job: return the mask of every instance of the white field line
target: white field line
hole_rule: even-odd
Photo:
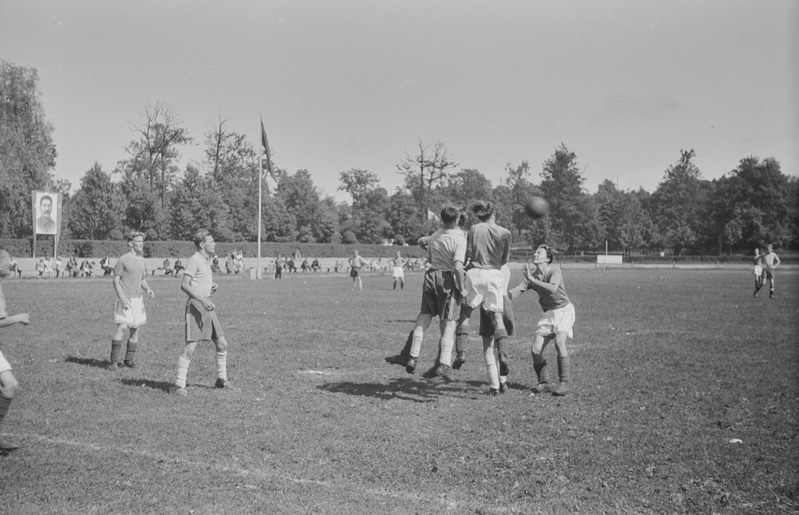
[[[419,503],[435,503],[441,505],[443,509],[457,513],[461,513],[468,510],[471,503],[462,501],[458,502],[446,500],[440,496],[432,496],[404,491],[399,491],[383,488],[365,488],[361,485],[346,485],[304,478],[292,477],[282,473],[266,471],[259,469],[247,469],[236,466],[213,464],[206,462],[197,462],[146,450],[104,446],[92,443],[52,437],[27,433],[23,436],[7,433],[10,437],[30,438],[55,445],[67,446],[94,452],[120,453],[138,456],[154,460],[179,464],[198,469],[206,470],[209,466],[219,472],[230,473],[244,477],[252,477],[266,481],[283,480],[299,485],[310,485],[329,490],[339,489],[343,486],[349,490],[367,493],[373,497],[386,497]],[[504,507],[493,507],[488,511],[495,513],[518,512],[518,508]],[[244,488],[252,488],[252,485],[244,485]]]

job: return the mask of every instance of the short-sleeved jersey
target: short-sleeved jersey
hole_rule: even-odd
[[[451,228],[453,229],[441,229],[435,232],[430,238],[427,249],[427,260],[430,264],[431,269],[435,270],[452,272],[456,272],[455,262],[465,263],[467,244],[466,234],[460,229]]]
[[[114,268],[114,276],[119,277],[119,282],[123,294],[127,297],[138,297],[142,296],[142,281],[146,279],[147,273],[147,268],[144,258],[129,252],[120,257],[117,261]]]
[[[472,226],[469,232],[467,254],[473,268],[490,269],[499,269],[509,261],[511,242],[511,235],[510,231],[496,224],[482,222]]]
[[[197,251],[188,261],[184,270],[184,275],[191,277],[191,286],[203,297],[210,297],[213,284],[212,275],[212,271],[208,260]]]
[[[545,312],[567,306],[570,302],[566,292],[561,270],[552,265],[547,272],[540,278],[538,278],[541,282],[552,283],[553,277],[557,285],[557,289],[553,294],[540,287],[531,284],[524,280],[520,284],[524,291],[531,289],[535,290],[539,296],[539,303],[543,311]]]

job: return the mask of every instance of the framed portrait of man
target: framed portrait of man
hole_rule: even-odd
[[[34,192],[35,234],[56,234],[58,226],[58,215],[59,211],[58,206],[59,195],[55,193],[38,191]]]

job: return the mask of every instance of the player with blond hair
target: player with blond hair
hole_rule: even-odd
[[[184,270],[181,290],[188,295],[185,311],[185,326],[186,342],[183,351],[178,360],[177,376],[173,393],[182,396],[187,396],[186,383],[187,375],[191,360],[196,348],[198,341],[211,340],[216,348],[216,377],[215,388],[232,388],[227,376],[227,354],[228,344],[218,317],[215,305],[209,297],[216,292],[216,285],[213,281],[212,272],[209,261],[215,250],[215,240],[208,230],[200,229],[195,234],[193,240],[197,251],[188,261]]]

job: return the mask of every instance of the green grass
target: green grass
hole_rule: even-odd
[[[567,397],[529,396],[533,374],[529,348],[533,326],[540,313],[535,294],[527,293],[515,303],[518,331],[512,340],[510,393],[489,398],[478,338],[472,337],[465,366],[454,383],[424,380],[382,360],[400,349],[419,307],[420,274],[410,274],[404,292],[392,292],[390,275],[366,276],[364,293],[355,293],[344,275],[293,275],[281,281],[220,277],[217,303],[230,345],[229,376],[240,391],[214,391],[214,355],[211,343],[200,344],[189,371],[189,397],[167,395],[183,339],[182,315],[185,298],[175,278],[151,279],[157,298],[147,303],[149,321],[143,330],[136,370],[105,371],[112,333],[113,289],[109,280],[3,281],[10,312],[29,311],[33,323],[0,330],[0,349],[11,362],[22,388],[0,431],[23,448],[0,460],[0,510],[4,513],[566,513],[796,513],[799,508],[799,393],[796,327],[799,309],[799,274],[780,270],[777,301],[751,298],[751,275],[733,271],[638,270],[628,271],[565,270],[567,289],[577,309],[576,337],[570,344],[574,374],[574,392]],[[436,357],[434,324],[426,337],[419,368],[424,370]],[[546,350],[551,363],[556,362],[553,348]]]

